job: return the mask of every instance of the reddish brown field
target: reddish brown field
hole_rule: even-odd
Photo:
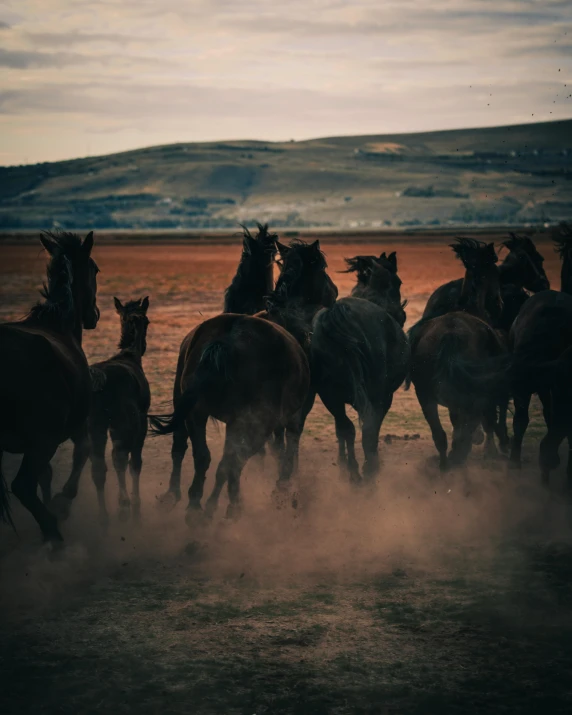
[[[536,468],[537,438],[544,431],[536,405],[526,441],[527,465],[520,476],[507,472],[504,463],[485,467],[479,447],[470,459],[468,496],[462,474],[439,477],[432,462],[434,448],[413,392],[399,391],[382,430],[384,468],[376,489],[356,494],[338,475],[332,418],[319,403],[311,413],[301,445],[298,509],[276,510],[270,497],[277,468],[270,457],[247,464],[242,480],[245,514],[238,524],[217,517],[211,525],[189,529],[184,522],[184,503],[167,514],[156,508],[156,496],[165,489],[170,469],[170,439],[148,437],[142,477],[143,519],[140,527],[114,519],[106,534],[98,525],[93,484],[87,467],[71,519],[63,526],[68,548],[56,560],[41,546],[38,530],[27,513],[13,505],[19,534],[0,528],[0,657],[3,661],[0,713],[128,713],[187,712],[198,713],[369,713],[566,712],[572,707],[570,514],[560,468],[550,492],[540,490]],[[118,320],[111,300],[150,296],[148,351],[143,362],[153,391],[153,410],[164,410],[169,403],[179,342],[195,324],[220,312],[223,291],[235,271],[240,246],[122,244],[98,246],[100,325],[85,336],[85,350],[91,362],[111,355],[118,339]],[[408,298],[408,326],[419,318],[431,290],[462,272],[446,244],[346,244],[323,241],[330,272],[343,296],[350,291],[354,279],[343,272],[343,256],[397,249],[404,298]],[[46,261],[38,246],[0,246],[0,320],[22,316],[36,298]],[[207,491],[220,453],[224,427],[208,427],[213,459]],[[550,280],[559,287],[558,258],[549,245],[541,246]],[[55,460],[57,487],[69,469],[69,445],[63,445]],[[108,503],[116,514],[117,482],[109,460]],[[184,487],[190,483],[193,461],[189,450],[183,473]],[[19,461],[9,455],[3,463],[9,481]]]

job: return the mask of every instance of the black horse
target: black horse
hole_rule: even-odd
[[[272,292],[274,287],[273,272],[273,263],[277,251],[276,242],[278,237],[275,233],[270,233],[268,224],[262,225],[257,223],[258,233],[254,237],[250,232],[247,227],[243,226],[243,248],[241,257],[235,276],[225,292],[224,301],[224,312],[252,315],[266,308],[265,298]]]
[[[506,342],[499,331],[495,331],[490,324],[500,315],[502,308],[496,254],[492,242],[488,245],[472,239],[460,238],[452,247],[466,268],[459,304],[462,309],[434,318],[422,318],[409,332],[411,347],[411,376],[421,408],[430,428],[439,456],[440,467],[443,472],[451,465],[464,464],[471,450],[473,435],[481,422],[486,433],[485,456],[496,455],[494,436],[496,424],[496,405],[501,401],[506,401]],[[448,408],[453,428],[453,441],[451,453],[447,457],[447,437],[439,419],[438,404]]]
[[[512,349],[511,384],[515,408],[513,427],[514,433],[510,458],[511,467],[520,468],[522,443],[529,420],[528,410],[532,394],[537,393],[542,403],[544,415],[548,430],[540,445],[540,463],[543,483],[548,483],[550,472],[559,465],[558,449],[563,439],[567,436],[572,447],[572,430],[570,426],[572,415],[569,399],[569,380],[566,373],[572,342],[572,227],[563,224],[554,236],[556,247],[562,258],[561,291],[545,291],[530,298],[522,309],[510,332],[510,345]],[[568,460],[567,477],[572,480],[572,459]]]
[[[550,289],[550,285],[543,266],[543,258],[530,238],[511,233],[509,238],[501,244],[510,250],[498,269],[501,295],[503,302],[502,310],[494,322],[492,327],[509,331],[511,326],[523,305],[529,297],[527,291],[534,293]],[[422,317],[437,317],[458,309],[464,279],[460,278],[449,282],[439,287],[429,298]]]
[[[47,283],[42,292],[45,301],[35,306],[24,320],[0,325],[0,460],[3,451],[24,455],[21,466],[12,484],[12,492],[34,516],[45,539],[57,542],[62,540],[56,518],[40,500],[37,494],[38,482],[43,487],[45,500],[49,498],[51,475],[50,462],[60,444],[70,438],[74,441],[73,465],[72,472],[62,492],[52,500],[67,512],[76,495],[81,469],[89,453],[87,421],[90,406],[92,385],[88,364],[82,348],[82,330],[96,328],[99,316],[96,300],[98,268],[91,257],[94,233],[89,233],[83,242],[76,234],[44,232],[41,237],[42,244],[50,256],[47,272]],[[9,519],[6,485],[0,473],[0,518]]]
[[[115,308],[120,317],[121,331],[118,353],[107,360],[93,364],[90,368],[94,385],[94,390],[89,422],[91,444],[92,478],[97,491],[101,522],[106,523],[108,518],[104,491],[107,471],[105,452],[109,431],[113,445],[112,458],[119,484],[119,496],[120,518],[126,518],[131,508],[136,519],[139,515],[140,507],[139,482],[142,465],[142,452],[147,431],[147,415],[150,404],[150,389],[142,365],[142,358],[146,351],[146,336],[149,323],[147,316],[150,299],[146,298],[122,303],[118,298],[114,298]],[[126,490],[126,473],[128,465],[132,479],[132,495],[130,500]]]
[[[394,253],[387,260],[382,253],[384,260],[380,261],[374,257],[358,257],[347,260],[348,270],[357,272],[360,298],[352,297],[341,299],[331,307],[318,312],[313,322],[311,348],[311,369],[314,388],[335,420],[340,468],[348,470],[351,481],[355,483],[362,481],[355,453],[355,427],[345,412],[347,403],[355,408],[362,422],[362,441],[365,457],[363,472],[365,478],[373,478],[379,469],[378,442],[382,422],[391,406],[394,393],[404,380],[408,370],[409,346],[402,328],[406,318],[401,299],[400,288],[401,282],[397,274],[397,261]]]

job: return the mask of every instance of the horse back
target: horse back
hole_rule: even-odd
[[[309,366],[305,353],[292,335],[280,326],[262,318],[235,314],[222,314],[204,322],[185,338],[181,347],[178,367],[176,392],[180,394],[191,385],[198,373],[200,365],[204,371],[204,357],[209,351],[218,350],[220,360],[211,367],[213,389],[204,391],[197,409],[224,422],[230,421],[239,413],[249,408],[256,409],[262,408],[276,410],[283,416],[291,415],[301,407],[309,388]]]

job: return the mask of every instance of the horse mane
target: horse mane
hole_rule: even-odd
[[[460,259],[467,270],[481,270],[487,267],[494,265],[499,261],[493,245],[467,237],[455,237],[456,244],[449,244],[456,255],[456,257]]]
[[[553,230],[552,239],[555,245],[555,249],[561,258],[572,257],[572,225],[562,221],[557,228]]]
[[[536,248],[531,238],[526,235],[521,235],[511,232],[509,234],[509,238],[502,242],[502,245],[509,249],[509,251],[515,251],[522,250],[528,253],[536,253]]]
[[[291,291],[293,285],[296,285],[302,277],[305,268],[310,266],[315,270],[325,271],[327,264],[324,254],[317,245],[317,242],[310,244],[301,239],[293,239],[289,244],[287,256],[283,260],[283,266],[282,271],[276,285],[276,289],[282,288],[283,285],[288,285]]]
[[[267,270],[268,264],[263,266],[260,259],[267,259],[270,265],[273,261],[277,251],[276,244],[279,235],[270,232],[268,224],[257,223],[258,232],[255,237],[245,225],[241,225],[243,232],[243,246],[240,260],[235,274],[230,284],[225,291],[224,302],[224,312],[252,314],[257,312],[263,308],[264,295],[267,291],[266,276],[263,272]]]
[[[41,236],[54,247],[46,271],[47,279],[39,293],[45,302],[38,302],[31,310],[27,318],[36,321],[46,322],[70,329],[74,322],[74,303],[72,291],[73,276],[72,269],[72,262],[75,256],[81,250],[82,242],[79,236],[75,233],[60,231],[42,231]]]

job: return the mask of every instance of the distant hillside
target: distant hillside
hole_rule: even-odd
[[[297,142],[280,143],[244,141],[166,145],[106,156],[27,166],[0,168],[0,228],[29,228],[59,226],[67,228],[223,228],[265,219],[284,227],[330,226],[339,228],[547,222],[572,219],[572,120],[516,126],[409,134],[328,138]]]

